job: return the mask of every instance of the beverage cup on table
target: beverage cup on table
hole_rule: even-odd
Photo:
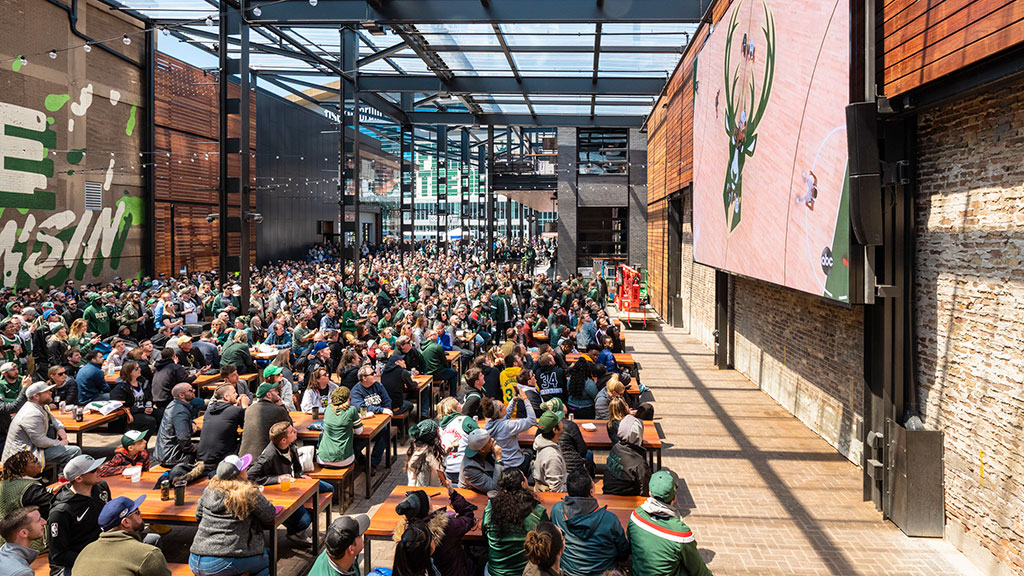
[[[179,479],[174,482],[174,500],[176,506],[181,506],[185,504],[186,481],[183,479]]]
[[[292,480],[291,476],[287,476],[282,478],[280,483],[281,485],[282,491],[289,491],[291,488]]]

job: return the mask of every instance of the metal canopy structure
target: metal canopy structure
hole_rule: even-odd
[[[217,56],[223,48],[230,58],[238,59],[241,49],[240,24],[249,27],[249,70],[263,83],[299,103],[337,112],[342,81],[358,94],[363,105],[373,107],[394,124],[428,126],[484,126],[488,125],[640,127],[711,0],[471,0],[106,0],[113,5],[143,15],[179,39]],[[344,67],[339,28],[354,30],[357,53],[353,67]],[[403,94],[412,94],[411,105],[402,107]],[[230,31],[226,38],[218,32],[222,24]]]

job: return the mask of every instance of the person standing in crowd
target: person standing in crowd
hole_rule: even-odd
[[[152,394],[155,405],[159,410],[165,410],[173,400],[172,390],[179,384],[187,382],[190,386],[196,377],[187,373],[189,372],[176,361],[174,349],[167,347],[160,352],[160,359],[156,362],[152,385]]]
[[[496,400],[484,404],[484,417],[488,419],[484,427],[501,449],[505,468],[515,467],[519,468],[527,478],[531,476],[531,457],[520,448],[518,438],[520,434],[537,425],[537,418],[532,404],[527,399],[525,391],[518,389],[518,398],[524,402],[526,414],[525,418],[511,418],[516,402],[509,402],[507,408],[503,408],[502,403]]]
[[[15,452],[31,451],[42,461],[56,470],[62,470],[65,464],[82,452],[78,446],[69,446],[66,430],[59,420],[50,413],[49,406],[53,401],[53,386],[43,382],[36,382],[24,392],[29,401],[21,407],[11,422],[6,438],[2,459],[5,463]]]
[[[634,574],[642,575],[653,574],[676,576],[713,576],[700,555],[692,530],[684,523],[675,506],[677,477],[670,471],[660,470],[650,477],[649,484],[650,497],[631,514],[627,532],[632,552],[632,569]]]
[[[443,470],[447,478],[454,483],[461,485],[460,476],[464,456],[466,451],[468,435],[474,430],[478,429],[477,423],[470,417],[461,412],[462,408],[455,397],[447,397],[438,403],[436,410],[439,426],[438,436],[444,458],[444,466]]]
[[[551,519],[564,535],[567,549],[563,554],[561,564],[566,573],[576,576],[601,576],[605,571],[614,569],[618,566],[627,566],[630,554],[630,546],[618,517],[597,501],[592,480],[585,470],[579,469],[569,474],[566,487],[568,494],[551,508]]]
[[[651,474],[646,457],[646,450],[642,447],[643,437],[643,422],[630,414],[620,422],[618,430],[619,442],[613,445],[606,462],[603,490],[604,494],[631,496],[646,495],[647,484]]]
[[[50,540],[49,552],[50,576],[72,576],[72,570],[79,553],[89,544],[97,539],[100,533],[98,519],[103,507],[112,497],[106,482],[100,479],[98,469],[104,464],[105,458],[97,460],[87,455],[78,455],[64,466],[64,476],[67,481],[56,495],[47,520]]]
[[[99,525],[102,531],[97,540],[87,545],[78,556],[74,565],[74,572],[81,574],[97,574],[141,576],[170,576],[171,572],[160,548],[143,540],[144,523],[139,508],[146,498],[145,494],[134,500],[124,497],[115,498],[103,506],[98,519]]]
[[[209,482],[203,492],[196,507],[197,529],[190,548],[189,567],[196,576],[238,576],[246,573],[252,576],[267,576],[269,572],[269,560],[264,541],[265,527],[273,524],[277,510],[263,495],[256,484],[249,481],[245,471],[253,461],[248,453],[242,456],[228,455],[217,467],[215,476]]]
[[[34,576],[34,571],[30,565],[39,557],[39,551],[31,547],[32,543],[44,539],[46,532],[46,520],[41,516],[38,508],[33,505],[16,509],[5,515],[0,522],[0,536],[5,542],[0,548],[0,576]]]
[[[450,396],[455,396],[457,392],[458,380],[458,372],[451,368],[445,354],[445,350],[438,341],[439,333],[436,329],[426,333],[420,352],[425,366],[425,373],[431,375],[434,379],[444,382]]]
[[[258,388],[256,394],[257,401],[253,403],[246,409],[239,453],[260,455],[269,442],[269,430],[277,422],[291,422],[291,418],[281,399],[280,392],[281,368],[270,364],[263,371],[264,381]]]
[[[550,522],[540,522],[536,528],[528,533],[524,541],[524,549],[528,562],[523,576],[559,576],[563,573],[560,568],[560,563],[565,546],[565,542],[561,530],[554,524]]]
[[[493,576],[523,576],[528,561],[524,547],[525,536],[541,523],[549,520],[547,510],[540,504],[520,470],[516,468],[510,468],[502,471],[497,485],[496,494],[490,498],[483,514],[482,524],[488,551],[487,573]]]
[[[424,419],[409,427],[409,436],[411,441],[408,450],[404,470],[407,477],[407,484],[411,486],[432,486],[436,474],[443,475],[444,457],[438,435],[439,429],[438,423],[434,420]]]

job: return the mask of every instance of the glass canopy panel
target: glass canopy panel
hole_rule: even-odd
[[[587,75],[592,74],[593,66],[593,53],[531,53],[515,52],[513,57],[520,71],[525,75]]]
[[[553,103],[590,103],[590,96],[576,95],[538,95],[536,96],[531,96],[531,101],[536,104]]]
[[[545,114],[566,115],[589,115],[590,111],[590,104],[568,105],[541,105],[535,104],[534,108],[537,114],[541,115]]]
[[[520,105],[512,104],[502,104],[497,106],[499,107],[501,113],[510,114],[529,114],[530,112],[529,107],[525,104]]]
[[[204,0],[132,0],[123,4],[149,17],[158,19],[206,18],[207,15],[213,15],[216,19],[217,8]]]
[[[696,29],[696,24],[674,24],[652,23],[635,24],[625,23],[609,23],[602,26],[602,45],[607,46],[685,46]]]
[[[584,46],[594,44],[595,24],[547,24],[532,23],[528,24],[501,24],[500,28],[509,46],[533,46],[563,45]]]
[[[423,34],[423,36],[430,46],[449,46],[453,45],[466,46],[485,46],[496,47],[500,45],[492,30],[487,34],[472,35],[462,34],[451,35],[445,34]]]
[[[416,29],[422,34],[444,34],[448,35],[469,34],[482,34],[484,35],[493,34],[493,30],[489,24],[456,23],[446,23],[424,24],[416,24]]]
[[[650,113],[651,109],[650,106],[607,106],[597,105],[595,108],[595,115],[644,115]]]
[[[608,73],[625,71],[642,72],[647,72],[651,75],[659,76],[674,69],[680,58],[680,54],[636,54],[602,53],[599,62],[599,73],[606,76],[614,75]]]
[[[461,52],[442,52],[438,53],[451,70],[458,76],[470,76],[496,74],[501,75],[511,75],[511,70],[508,65],[507,60],[503,53]]]

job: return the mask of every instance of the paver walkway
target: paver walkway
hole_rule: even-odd
[[[873,504],[861,501],[861,471],[737,371],[716,369],[711,351],[679,329],[665,328],[658,331],[630,331],[627,340],[642,368],[641,380],[655,392],[657,419],[665,439],[665,465],[682,476],[685,488],[678,495],[677,506],[696,535],[699,548],[716,576],[781,574],[902,575],[978,574],[977,570],[950,544],[941,540],[909,538],[874,510]]]

